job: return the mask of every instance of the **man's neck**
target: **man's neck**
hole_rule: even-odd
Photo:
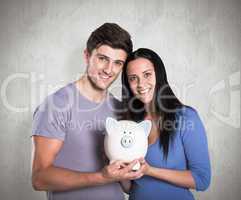
[[[88,79],[86,75],[85,75],[80,78],[80,79],[75,82],[75,84],[80,93],[84,96],[91,101],[98,103],[102,101],[106,98],[107,91],[105,90],[99,90],[93,87],[89,80]]]

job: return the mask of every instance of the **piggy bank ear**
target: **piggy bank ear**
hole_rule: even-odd
[[[107,134],[111,134],[112,132],[116,131],[116,130],[118,126],[118,121],[113,118],[109,117],[107,117],[106,122],[106,128]]]
[[[147,136],[147,138],[150,133],[152,125],[152,122],[149,120],[145,120],[138,124],[138,126],[142,128],[143,128],[146,136]]]

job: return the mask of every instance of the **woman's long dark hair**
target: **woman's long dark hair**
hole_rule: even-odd
[[[149,60],[153,64],[156,78],[156,83],[153,101],[152,102],[152,107],[155,113],[160,119],[160,143],[163,148],[164,158],[167,159],[169,146],[170,135],[174,132],[176,116],[176,110],[184,105],[177,99],[177,98],[173,92],[167,80],[167,77],[165,67],[161,59],[158,54],[153,51],[149,49],[144,48],[140,48],[129,55],[123,69],[122,78],[122,95],[123,109],[124,111],[122,116],[124,120],[125,119],[136,121],[136,122],[144,120],[146,113],[144,108],[144,104],[138,99],[134,96],[130,88],[127,75],[127,69],[128,63],[139,58],[144,58]],[[172,125],[168,127],[166,124]]]

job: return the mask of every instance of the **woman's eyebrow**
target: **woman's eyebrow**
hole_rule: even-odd
[[[148,69],[144,71],[141,73],[151,72],[154,70],[152,69]],[[128,74],[128,76],[136,76],[136,74],[134,73],[132,74]]]
[[[128,77],[131,76],[136,76],[136,74],[131,74],[127,75]]]
[[[148,69],[142,72],[143,73],[150,72],[148,71],[153,71],[153,69],[149,68],[151,69]]]

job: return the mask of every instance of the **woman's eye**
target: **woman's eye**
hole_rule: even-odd
[[[132,76],[134,77],[129,77],[129,81],[132,82],[136,80],[136,77]]]
[[[151,76],[151,73],[145,73],[144,76],[144,78],[147,78]]]

